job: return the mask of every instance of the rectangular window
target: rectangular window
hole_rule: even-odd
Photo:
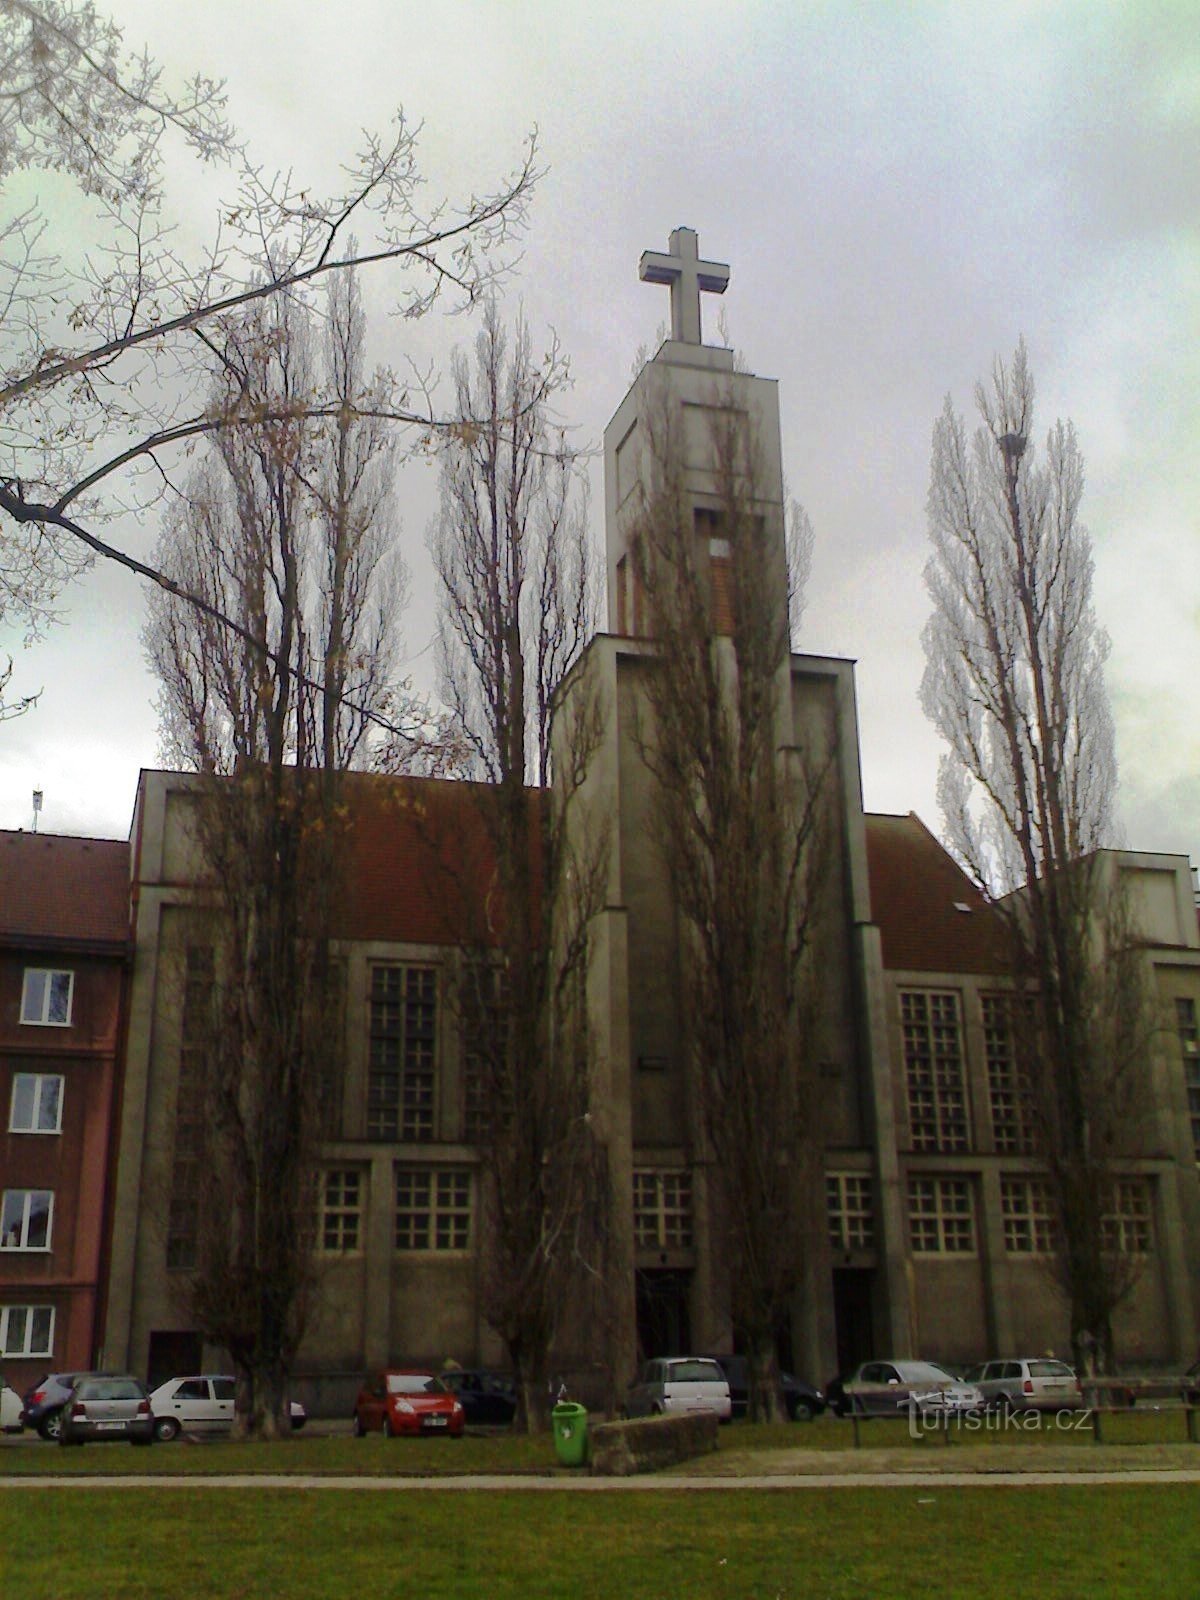
[[[911,1143],[917,1151],[962,1152],[968,1148],[968,1127],[962,1053],[958,994],[953,992],[909,991],[901,993],[902,1030]]]
[[[1001,1204],[1006,1252],[1017,1254],[1049,1255],[1055,1253],[1057,1232],[1051,1186],[1043,1180],[1020,1178],[1001,1178]]]
[[[46,1250],[50,1248],[53,1201],[53,1191],[12,1189],[4,1191],[0,1213],[0,1249],[16,1251]]]
[[[974,1253],[975,1247],[974,1209],[971,1183],[965,1179],[930,1177],[912,1177],[908,1183],[908,1210],[913,1253],[961,1254]]]
[[[21,1014],[21,1024],[48,1026],[68,1026],[71,1021],[74,973],[67,970],[26,968],[24,974]]]
[[[59,1074],[19,1073],[14,1074],[11,1103],[9,1128],[11,1132],[58,1134],[61,1130],[61,1118],[64,1078]]]
[[[357,1169],[332,1169],[323,1175],[322,1202],[319,1238],[321,1251],[331,1253],[355,1252],[360,1246],[361,1200],[361,1171]]]
[[[872,1180],[869,1174],[833,1173],[826,1176],[827,1211],[830,1245],[835,1252],[872,1249],[874,1245],[872,1191]]]
[[[1198,1029],[1196,1003],[1189,997],[1177,997],[1175,1001],[1176,1023],[1183,1063],[1184,1077],[1195,1159],[1200,1164],[1200,1033]]]
[[[509,1020],[509,994],[506,972],[495,966],[475,959],[467,963],[463,974],[460,1010],[463,1052],[463,1135],[467,1142],[480,1143],[488,1138],[493,1118],[499,1117],[502,1128],[511,1116],[511,1083],[506,1067]]]
[[[428,1251],[466,1250],[470,1247],[472,1208],[472,1174],[466,1169],[398,1166],[395,1173],[396,1195],[395,1246],[401,1250]]]
[[[638,1246],[661,1249],[690,1249],[693,1241],[692,1218],[692,1174],[685,1170],[642,1169],[633,1172],[635,1241]]]
[[[55,1318],[54,1307],[11,1305],[0,1307],[0,1356],[17,1359],[39,1357],[50,1358],[52,1354]]]
[[[1006,995],[984,995],[981,999],[990,1108],[995,1151],[1002,1153],[1027,1154],[1034,1149],[1034,1122],[1028,1074],[1018,1060],[1013,1023],[1013,997]]]
[[[1150,1191],[1145,1179],[1114,1180],[1110,1198],[1110,1210],[1101,1218],[1101,1235],[1105,1251],[1118,1254],[1145,1254],[1150,1251],[1152,1242]]]
[[[369,1138],[413,1142],[429,1141],[433,1138],[437,984],[436,968],[417,966],[375,966],[371,973],[367,1134]]]

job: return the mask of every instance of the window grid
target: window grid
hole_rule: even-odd
[[[834,1251],[868,1250],[874,1247],[872,1180],[869,1174],[835,1173],[826,1176],[827,1211],[830,1243]]]
[[[690,1249],[693,1242],[692,1211],[692,1175],[686,1170],[644,1169],[634,1171],[634,1209],[635,1243],[641,1247],[664,1249]]]
[[[468,1143],[481,1143],[488,1138],[491,1118],[498,1114],[503,1123],[511,1113],[511,1098],[503,1069],[508,1036],[509,1018],[507,975],[497,967],[472,964],[465,974],[462,1008],[463,1064],[463,1134]]]
[[[901,994],[902,1028],[911,1143],[915,1151],[961,1152],[968,1149],[968,1127],[962,1057],[958,996],[954,992],[908,991]]]
[[[12,1358],[52,1357],[55,1315],[54,1307],[20,1305],[0,1306],[0,1356]]]
[[[1195,1160],[1200,1164],[1200,1032],[1197,1021],[1197,1010],[1194,1000],[1189,997],[1175,997],[1176,1024],[1183,1061],[1184,1077]]]
[[[71,970],[26,968],[24,974],[21,1013],[21,1024],[39,1026],[70,1026],[72,1011],[74,974]]]
[[[64,1079],[62,1075],[26,1073],[14,1073],[10,1111],[9,1130],[18,1133],[55,1134],[60,1133]]]
[[[1044,1255],[1053,1254],[1057,1247],[1057,1228],[1051,1186],[1043,1180],[1019,1178],[1001,1178],[1001,1203],[1006,1251],[1010,1253]]]
[[[1018,1063],[1015,1050],[1011,996],[985,994],[981,998],[987,1074],[994,1146],[998,1153],[1029,1154],[1034,1148],[1032,1111],[1027,1074]]]
[[[963,1254],[975,1252],[974,1209],[969,1180],[933,1177],[909,1178],[908,1189],[908,1208],[913,1253]]]
[[[415,966],[377,966],[372,969],[367,1130],[368,1138],[422,1142],[433,1140],[437,979],[436,968]]]
[[[324,1174],[320,1236],[321,1249],[326,1252],[337,1253],[356,1251],[359,1247],[361,1218],[362,1174],[358,1169],[332,1169]]]
[[[1143,1179],[1115,1180],[1110,1200],[1111,1210],[1101,1218],[1101,1235],[1105,1251],[1116,1254],[1147,1254],[1151,1248],[1151,1213],[1149,1187]]]
[[[438,1251],[465,1250],[470,1248],[472,1204],[471,1172],[466,1169],[422,1167],[397,1167],[395,1174],[396,1198],[395,1247],[401,1250]]]
[[[0,1208],[0,1251],[41,1251],[50,1249],[52,1226],[53,1192],[48,1190],[11,1189],[4,1191]]]

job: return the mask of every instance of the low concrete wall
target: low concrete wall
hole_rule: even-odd
[[[598,1424],[591,1429],[589,1438],[591,1471],[595,1475],[627,1476],[668,1466],[717,1449],[719,1421],[715,1412],[704,1411],[675,1416],[659,1416]]]

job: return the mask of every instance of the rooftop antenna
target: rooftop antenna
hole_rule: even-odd
[[[38,830],[38,818],[42,809],[43,799],[43,790],[37,789],[33,791],[32,799],[33,811],[33,832],[36,834]]]

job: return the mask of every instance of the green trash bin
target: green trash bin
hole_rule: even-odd
[[[561,1401],[553,1407],[552,1420],[556,1452],[560,1464],[567,1466],[581,1466],[586,1463],[588,1435],[586,1408],[577,1402]]]

